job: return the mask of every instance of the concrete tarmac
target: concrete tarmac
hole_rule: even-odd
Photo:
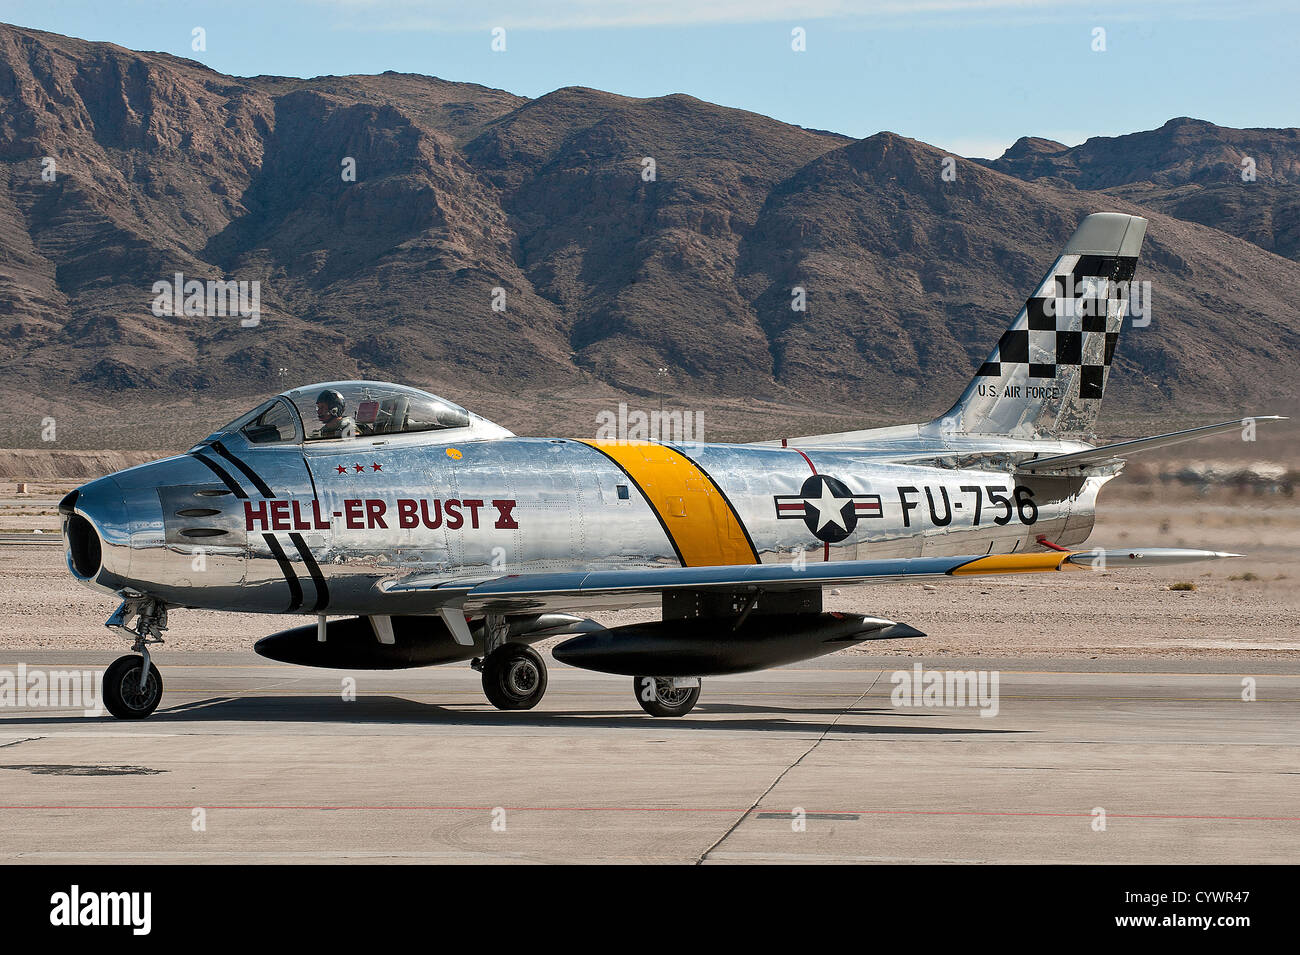
[[[644,716],[632,698],[632,680],[550,665],[550,690],[539,708],[523,713],[496,712],[483,698],[477,674],[464,665],[411,671],[343,673],[278,665],[246,653],[159,653],[167,693],[154,717],[135,724],[61,708],[0,706],[0,860],[11,863],[667,862],[1294,863],[1300,860],[1300,668],[1286,661],[1085,660],[904,658],[848,653],[751,675],[706,679],[700,705],[683,720]],[[979,669],[998,675],[996,715],[982,716],[980,706],[894,706],[895,673],[917,663],[942,670]],[[101,669],[115,654],[5,651],[0,674],[41,669]],[[1252,678],[1255,700],[1242,700],[1245,679]],[[344,699],[348,677],[355,678],[356,700]]]

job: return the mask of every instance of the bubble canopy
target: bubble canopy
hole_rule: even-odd
[[[283,393],[226,425],[220,432],[239,431],[252,444],[277,443],[295,441],[338,441],[378,436],[416,433],[468,427],[472,417],[464,408],[432,394],[401,385],[370,381],[337,381],[313,384]]]

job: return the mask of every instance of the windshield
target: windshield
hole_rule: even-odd
[[[469,426],[469,414],[462,408],[434,395],[399,385],[365,381],[348,381],[312,385],[289,392],[285,396],[295,405],[303,422],[307,440],[342,440],[350,438],[432,431]]]
[[[234,419],[212,433],[207,440],[212,440],[223,434],[239,431],[251,444],[278,443],[300,441],[301,437],[295,412],[288,402],[282,397],[275,397]]]
[[[285,442],[293,441],[297,436],[297,430],[295,416],[287,403],[281,399],[275,399],[270,406],[241,429],[241,433],[253,444]]]

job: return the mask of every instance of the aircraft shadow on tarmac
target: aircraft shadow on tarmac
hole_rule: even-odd
[[[870,725],[840,723],[833,728],[836,734],[949,734],[956,735],[1021,733],[1025,730],[983,728],[901,725],[893,720],[931,719],[953,714],[932,710],[912,710],[904,713],[890,708],[789,708],[755,705],[701,703],[690,715],[678,719],[656,718],[631,710],[625,714],[604,710],[497,711],[488,704],[464,703],[453,707],[390,696],[367,696],[348,703],[334,696],[304,695],[250,697],[212,697],[161,708],[139,726],[232,722],[278,722],[437,725],[486,727],[585,728],[631,728],[680,731],[755,730],[803,732],[826,728],[831,719],[851,712],[857,715],[886,714],[894,719]],[[119,722],[107,714],[99,717],[74,716],[65,711],[60,715],[0,718],[0,726],[20,729],[51,725],[85,725],[86,718],[98,722]],[[714,719],[718,713],[754,714],[744,718]]]

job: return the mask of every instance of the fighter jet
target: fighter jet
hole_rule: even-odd
[[[132,651],[107,667],[102,694],[112,715],[143,719],[158,707],[164,685],[149,650],[162,641],[170,610],[188,608],[314,617],[257,641],[255,651],[275,661],[348,670],[381,670],[473,661],[488,701],[502,710],[530,709],[544,697],[548,668],[531,643],[565,634],[552,653],[565,664],[633,678],[633,698],[651,716],[682,716],[697,704],[702,677],[743,672],[805,660],[868,641],[922,638],[920,631],[885,616],[824,611],[825,587],[883,581],[941,582],[981,575],[1082,572],[1238,556],[1213,551],[1163,548],[1082,549],[1093,527],[1098,492],[1137,452],[1242,428],[1241,420],[1098,447],[1092,435],[1124,320],[1146,219],[1101,212],[1086,217],[953,407],[940,418],[913,425],[738,444],[519,436],[442,398],[402,385],[360,380],[314,384],[271,397],[182,454],[97,479],[68,494],[60,504],[69,570],[78,581],[122,600],[105,625],[132,640]],[[585,616],[594,610],[657,606],[661,620],[606,628]]]

